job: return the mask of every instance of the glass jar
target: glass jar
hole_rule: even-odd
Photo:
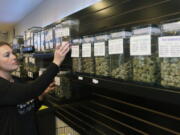
[[[61,38],[62,41],[66,41],[70,42],[72,37],[76,37],[77,33],[79,29],[79,21],[77,20],[65,20],[61,22],[58,27],[59,27],[59,34]]]
[[[46,52],[50,52],[54,50],[55,46],[54,41],[54,28],[52,27],[53,28],[46,29],[45,32],[45,48]]]
[[[72,93],[71,94],[70,88],[71,84],[70,86],[70,76],[69,78],[70,74],[70,71],[60,71],[55,78],[55,84],[56,86],[55,91],[55,95],[59,98],[63,98],[68,99],[70,98]]]
[[[82,46],[82,58],[81,62],[82,66],[82,72],[85,73],[90,74],[94,74],[94,62],[93,51],[93,47],[94,37],[90,36],[85,36],[83,37]]]
[[[73,44],[71,48],[72,49],[71,53],[72,61],[72,68],[73,72],[80,72],[81,70],[81,39],[74,39],[73,41],[72,39],[72,44]]]
[[[110,39],[108,41],[109,54],[110,60],[110,73],[112,78],[115,78],[123,80],[131,80],[132,74],[132,66],[130,58],[129,46],[129,37],[131,36],[131,32],[125,31],[121,31],[117,32],[114,32],[110,34]]]
[[[105,34],[102,34],[95,36],[95,40],[96,40],[94,43],[94,49],[95,65],[95,74],[99,76],[109,76],[110,70],[110,66],[109,61],[110,63],[108,52],[108,41],[109,35]]]
[[[43,29],[40,33],[40,50],[41,52],[45,52],[45,33]]]
[[[133,35],[130,39],[130,55],[132,56],[133,72],[133,81],[137,82],[141,82],[154,85],[155,84],[159,84],[160,78],[159,57],[158,59],[158,37],[160,34],[160,30],[159,28],[155,26],[150,25],[146,27],[136,28],[135,27],[133,31]]]
[[[55,46],[57,46],[61,44],[62,43],[61,39],[62,41],[61,36],[61,24],[57,24],[55,27]]]
[[[161,29],[162,33],[161,37],[159,37],[159,53],[160,61],[161,79],[161,85],[168,88],[180,88],[180,49],[180,21],[178,20],[176,21],[170,22],[170,21],[161,25]]]

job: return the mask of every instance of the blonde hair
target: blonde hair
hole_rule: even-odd
[[[4,41],[0,41],[0,47],[6,45],[10,47],[12,46],[8,43]]]

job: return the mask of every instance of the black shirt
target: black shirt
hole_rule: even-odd
[[[38,107],[38,100],[36,99],[48,86],[52,81],[54,77],[57,73],[58,71],[58,67],[56,64],[52,63],[43,74],[34,81],[30,83],[22,83],[16,82],[12,83],[7,80],[0,78],[0,135],[37,135],[36,127],[35,122],[35,112]]]

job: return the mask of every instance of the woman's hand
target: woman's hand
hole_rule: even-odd
[[[54,51],[54,56],[53,63],[54,63],[59,66],[60,66],[63,61],[64,60],[67,53],[69,52],[70,48],[70,44],[67,42],[63,42],[61,45],[57,46],[55,52]]]
[[[45,88],[47,89],[37,98],[41,101],[42,101],[45,95],[51,91],[55,90],[55,83],[53,81],[48,87],[49,88]]]

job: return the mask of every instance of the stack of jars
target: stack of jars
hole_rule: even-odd
[[[154,84],[159,83],[160,79],[159,61],[158,54],[158,37],[160,34],[160,29],[157,27],[150,25],[150,26],[138,28],[134,28],[132,32],[133,32],[133,36],[130,39],[130,55],[132,56],[133,72],[133,81],[137,82],[141,82],[150,84]]]

